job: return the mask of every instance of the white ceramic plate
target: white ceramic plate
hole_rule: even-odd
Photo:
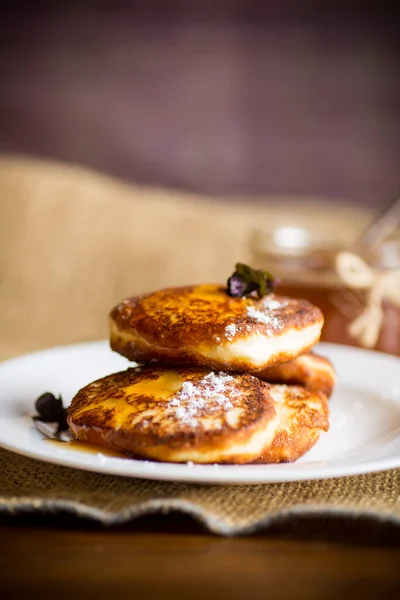
[[[99,377],[128,367],[127,361],[109,350],[107,342],[95,342],[51,349],[11,360],[0,364],[0,446],[18,453],[45,461],[86,470],[131,477],[209,484],[233,484],[262,483],[320,479],[358,474],[400,467],[400,359],[389,355],[337,345],[320,343],[318,351],[331,359],[337,370],[338,382],[331,403],[331,428],[308,454],[295,463],[278,465],[196,465],[160,463],[112,457],[101,454],[86,453],[63,444],[50,444],[34,427],[30,417],[34,412],[34,402],[39,395],[46,391],[61,395],[67,405],[79,388]]]

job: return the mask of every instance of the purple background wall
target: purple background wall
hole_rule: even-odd
[[[400,193],[400,40],[397,16],[382,2],[328,2],[284,0],[277,2],[170,2],[156,2],[66,2],[16,5],[3,11],[0,27],[0,151],[29,153],[88,165],[134,181],[182,187],[212,194],[312,194],[342,197],[368,204],[384,203]]]

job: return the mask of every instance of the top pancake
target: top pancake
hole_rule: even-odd
[[[172,364],[190,364],[224,370],[242,372],[257,371],[278,363],[288,361],[307,351],[318,342],[323,324],[323,316],[320,310],[307,301],[277,296],[270,294],[261,299],[254,297],[230,297],[222,285],[201,285],[166,289],[142,296],[127,299],[112,310],[110,317],[110,342],[112,349],[133,361],[140,363],[155,361]]]

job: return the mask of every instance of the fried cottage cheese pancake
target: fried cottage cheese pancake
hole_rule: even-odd
[[[316,444],[322,431],[329,431],[329,405],[326,396],[321,392],[313,392],[299,386],[279,385],[271,385],[270,392],[275,402],[275,407],[278,415],[279,425],[272,444],[265,449],[261,456],[256,462],[265,464],[270,463],[295,462]]]
[[[68,410],[68,423],[75,438],[108,447],[136,457],[169,462],[219,463],[244,463],[254,461],[273,440],[279,424],[274,402],[270,396],[268,384],[250,375],[230,375],[221,372],[215,373],[207,369],[178,367],[174,370],[151,366],[142,368],[131,369],[107,376],[88,385],[77,393]]]
[[[68,410],[68,423],[73,434],[77,439],[101,445],[137,457],[168,462],[223,463],[247,463],[251,462],[272,463],[295,461],[315,444],[321,432],[329,429],[329,411],[327,398],[323,393],[309,391],[299,386],[269,385],[250,375],[231,375],[193,368],[164,369],[159,366],[133,369],[111,375],[90,384],[78,392]]]
[[[257,371],[277,363],[288,361],[307,351],[318,342],[323,324],[323,316],[320,310],[307,301],[270,295],[260,299],[253,297],[230,297],[222,285],[202,285],[167,289],[139,297],[130,298],[115,307],[110,316],[110,344],[112,349],[133,361],[143,364],[153,360],[165,363],[190,364],[225,370],[243,372]]]
[[[329,398],[333,391],[336,380],[336,373],[330,361],[326,358],[313,353],[309,353],[300,356],[288,362],[278,364],[255,373],[255,376],[269,383],[277,383],[299,385],[304,387],[311,391],[318,391],[322,392]]]

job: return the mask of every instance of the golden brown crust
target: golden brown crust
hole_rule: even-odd
[[[287,431],[278,431],[271,446],[255,461],[255,464],[271,464],[295,462],[312,448],[319,439],[321,433],[320,429],[310,430],[306,428],[302,428],[289,434]]]
[[[92,383],[80,390],[73,400],[68,411],[68,423],[73,434],[77,439],[103,445],[134,456],[163,461],[182,462],[189,460],[200,462],[241,463],[253,461],[261,452],[265,444],[272,441],[276,427],[275,405],[269,394],[269,385],[249,375],[210,374],[209,370],[188,368],[165,369],[161,367],[147,367],[142,369],[132,369],[111,375]],[[189,390],[189,398],[185,398],[185,390]],[[193,389],[198,391],[192,396]]]
[[[229,297],[222,285],[204,285],[167,289],[143,296],[127,299],[112,310],[110,317],[110,342],[112,349],[133,361],[140,363],[155,361],[203,366],[233,371],[246,372],[259,369],[275,363],[287,361],[310,348],[318,342],[323,322],[323,316],[320,310],[305,300],[278,297],[273,295],[260,299],[251,297],[245,298]],[[257,342],[261,338],[277,341],[276,349],[272,348],[270,355],[265,355],[265,364],[256,364],[244,344],[238,352],[228,352],[236,342],[244,342],[254,338]],[[306,329],[309,333],[308,338],[299,337],[297,345],[292,343],[287,346],[278,343],[287,334],[305,333]]]
[[[278,383],[303,386],[311,391],[319,391],[325,394],[329,398],[333,391],[336,380],[336,376],[334,368],[331,362],[327,358],[314,353],[309,353],[300,356],[290,361],[269,367],[254,375],[269,383]]]
[[[320,392],[312,392],[299,386],[271,385],[271,395],[275,399],[280,425],[272,443],[255,462],[264,464],[273,463],[295,462],[316,444],[322,431],[329,431],[329,404],[325,395]]]

